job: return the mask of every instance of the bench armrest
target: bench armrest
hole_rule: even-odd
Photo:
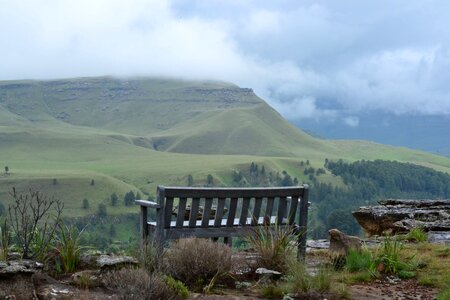
[[[153,208],[160,208],[160,205],[155,202],[146,200],[135,200],[135,204],[137,205]]]

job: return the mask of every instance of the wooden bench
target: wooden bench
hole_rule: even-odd
[[[162,242],[166,240],[192,236],[204,238],[222,238],[230,244],[233,237],[243,237],[258,226],[266,225],[289,226],[295,227],[304,234],[299,235],[298,255],[299,259],[304,259],[306,246],[306,235],[308,211],[308,185],[291,187],[251,188],[204,188],[182,187],[170,187],[158,186],[156,202],[144,200],[136,200],[135,204],[140,205],[141,212],[140,216],[141,236],[145,240],[151,232],[156,239]],[[148,221],[148,208],[156,208],[156,221]],[[187,208],[190,212],[186,213]]]

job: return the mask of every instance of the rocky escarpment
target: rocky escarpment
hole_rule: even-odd
[[[378,206],[366,207],[360,207],[357,211],[353,212],[353,215],[364,230],[369,236],[386,234],[407,232],[413,228],[421,228],[426,231],[440,235],[445,236],[450,232],[450,200],[409,200],[389,199],[380,201]]]

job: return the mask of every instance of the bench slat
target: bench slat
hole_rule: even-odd
[[[286,217],[287,205],[287,198],[285,197],[280,197],[279,200],[278,205],[278,209],[277,216],[278,216],[277,220],[277,224],[281,224],[282,219]]]
[[[172,221],[171,224],[170,229],[178,229],[191,228],[193,227],[189,227],[189,220],[185,221],[183,221],[183,225],[180,227],[178,227],[176,221]],[[242,223],[240,223],[240,218],[236,218],[232,220],[232,225],[230,226],[238,226]],[[228,223],[228,218],[224,219],[222,219],[220,223],[220,227],[226,227]],[[263,225],[264,223],[265,218],[263,217],[259,217],[257,225]],[[215,225],[215,220],[209,220],[207,228],[216,226]],[[275,224],[277,220],[277,216],[272,216],[270,219],[270,224]],[[253,218],[248,217],[245,221],[245,225],[250,225],[252,222]],[[197,220],[194,227],[201,227],[203,221],[201,220]],[[152,221],[147,223],[151,226],[156,226],[156,222]],[[287,219],[285,218],[282,222],[281,224],[283,225],[287,223]]]
[[[269,197],[268,199],[267,197],[266,209],[265,214],[265,218],[266,222],[270,222],[269,221],[272,216],[273,207],[274,199],[273,197]]]
[[[173,197],[168,197],[167,196],[164,211],[165,209],[164,216],[164,220],[165,228],[169,228],[172,216],[173,202],[174,201]]]
[[[177,216],[176,227],[182,227],[183,225],[185,214],[187,198],[180,198],[179,200],[178,211]]]
[[[199,206],[200,200],[199,198],[193,198],[192,200],[192,204],[190,213],[189,222],[189,227],[195,227],[198,215]]]
[[[221,225],[221,221],[223,217],[224,208],[225,202],[225,198],[219,198],[218,200],[218,204],[216,212],[214,226],[216,227],[220,227]]]
[[[295,217],[297,213],[297,211],[299,199],[297,196],[293,196],[291,200],[290,211],[289,209],[288,219],[288,223],[290,224],[294,224],[295,222]]]
[[[243,198],[242,205],[240,220],[240,225],[244,226],[245,224],[246,226],[246,221],[248,217],[248,213],[250,201],[250,198]]]
[[[195,197],[202,198],[238,198],[269,197],[274,197],[299,196],[303,196],[304,188],[302,187],[287,187],[259,188],[261,187],[253,188],[220,188],[212,187],[214,188],[184,187],[164,187],[165,189],[166,197],[180,197],[191,198]]]
[[[252,221],[251,225],[253,226],[257,224],[260,214],[262,203],[263,198],[259,197],[254,199],[254,205],[253,212]]]
[[[205,198],[205,202],[204,207],[202,218],[202,227],[208,227],[209,221],[211,216],[211,210],[213,199],[211,198]]]
[[[230,201],[230,207],[228,217],[227,219],[228,221],[226,225],[228,226],[232,226],[234,225],[233,222],[235,218],[238,201],[238,198],[231,198]]]

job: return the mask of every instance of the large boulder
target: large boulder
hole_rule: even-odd
[[[450,200],[411,200],[389,199],[388,200],[378,201],[380,205],[376,206],[361,207],[352,213],[355,218],[364,230],[368,236],[377,235],[393,234],[398,233],[407,232],[413,228],[419,227],[427,231],[450,231]]]
[[[330,240],[330,244],[329,251],[335,254],[347,255],[350,250],[355,250],[360,251],[362,242],[360,238],[355,236],[349,236],[345,234],[337,229],[330,229],[329,232]]]

